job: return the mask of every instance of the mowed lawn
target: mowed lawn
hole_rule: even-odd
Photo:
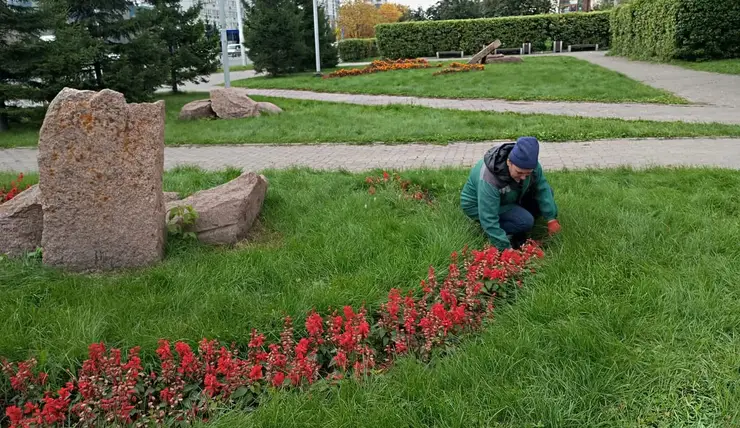
[[[212,144],[274,144],[351,143],[355,144],[378,143],[407,143],[411,142],[440,143],[508,139],[514,139],[522,135],[532,135],[543,141],[570,141],[612,138],[728,136],[740,136],[740,125],[696,124],[677,122],[629,121],[617,119],[582,118],[537,114],[530,115],[506,113],[463,111],[399,105],[379,106],[367,106],[276,98],[252,97],[256,100],[273,102],[284,110],[282,115],[232,120],[178,121],[179,111],[186,102],[207,98],[207,94],[192,93],[164,96],[167,111],[165,141],[169,145]],[[35,126],[16,127],[0,135],[0,148],[31,146],[37,145],[39,124]]]
[[[252,413],[234,412],[208,423],[217,426],[314,426],[657,427],[736,426],[740,420],[740,243],[740,172],[718,170],[656,169],[640,172],[621,170],[548,173],[561,211],[562,234],[547,245],[544,263],[515,304],[498,308],[496,318],[483,333],[428,365],[406,358],[386,374],[357,382],[351,379],[329,389],[323,383],[305,392],[274,393]],[[270,187],[263,212],[260,238],[231,251],[172,242],[165,263],[152,269],[102,276],[67,275],[41,267],[37,261],[4,261],[0,274],[0,318],[0,355],[16,359],[39,354],[43,365],[58,374],[61,366],[79,361],[88,343],[100,340],[120,346],[142,345],[149,358],[159,337],[196,341],[204,336],[245,343],[253,326],[277,332],[283,314],[295,315],[299,324],[308,309],[346,304],[376,306],[390,287],[413,287],[431,265],[444,269],[448,254],[466,244],[476,247],[483,243],[480,233],[459,211],[459,191],[467,175],[467,170],[414,171],[407,174],[434,191],[438,203],[432,207],[382,193],[370,196],[363,185],[364,175],[294,171],[267,171]],[[166,174],[166,189],[187,192],[229,179],[236,171],[207,174],[185,169]]]
[[[633,80],[621,74],[573,57],[543,57],[537,58],[525,57],[522,63],[487,64],[484,71],[456,73],[437,76],[432,75],[440,68],[401,70],[338,78],[318,78],[309,73],[294,76],[278,77],[260,77],[234,81],[233,85],[251,88],[292,89],[346,93],[400,95],[443,98],[480,98],[514,100],[587,101],[609,102],[682,103],[682,99],[665,91],[653,88]]]
[[[696,70],[719,73],[740,75],[740,58],[735,59],[715,60],[694,62],[688,61],[676,61],[675,64],[679,66]]]

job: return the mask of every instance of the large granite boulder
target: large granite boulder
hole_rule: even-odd
[[[41,246],[43,225],[43,218],[39,186],[35,185],[21,192],[12,199],[0,205],[0,254],[6,254],[12,256],[18,256],[32,251]]]
[[[179,114],[179,120],[192,120],[208,118],[215,118],[216,115],[211,106],[211,100],[196,100],[183,106]]]
[[[185,231],[194,232],[200,241],[210,244],[233,244],[244,239],[255,221],[261,210],[268,186],[267,179],[263,176],[248,172],[225,184],[209,189],[197,192],[185,199],[171,202],[167,204],[167,211],[178,206],[192,206],[199,216],[194,225],[186,226]]]
[[[246,89],[230,87],[232,88],[215,88],[210,91],[211,108],[219,118],[226,119],[233,119],[260,116],[258,103],[249,98]]]
[[[164,166],[164,137],[165,109],[164,102],[137,104],[126,104],[123,94],[107,89],[97,92],[65,88],[58,94],[49,107],[40,132],[38,161],[40,177],[39,184],[43,209],[43,260],[45,264],[77,271],[95,271],[146,266],[160,261],[163,256],[166,232],[162,179]]]

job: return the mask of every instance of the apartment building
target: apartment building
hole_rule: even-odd
[[[332,28],[336,28],[338,20],[339,14],[339,10],[341,6],[341,0],[320,0],[319,4],[323,7],[325,15],[326,15],[330,25]]]
[[[228,41],[238,43],[239,39],[238,31],[239,25],[238,18],[238,14],[241,9],[237,2],[241,0],[225,0],[225,18]],[[200,18],[205,22],[213,24],[219,29],[221,20],[220,9],[218,0],[200,0],[203,7],[200,14]],[[197,4],[197,0],[181,0],[181,5],[185,10]]]

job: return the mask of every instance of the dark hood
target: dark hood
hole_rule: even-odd
[[[505,143],[488,150],[484,156],[484,165],[495,178],[499,188],[510,186],[513,188],[517,188],[521,187],[521,184],[516,182],[510,175],[508,166],[506,162],[515,143]]]

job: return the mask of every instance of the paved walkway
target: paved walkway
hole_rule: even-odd
[[[490,141],[473,143],[464,142],[447,145],[415,144],[393,145],[356,145],[334,144],[308,145],[254,145],[167,147],[165,153],[165,167],[168,169],[178,165],[196,165],[208,169],[220,169],[229,165],[255,171],[271,168],[287,168],[295,166],[303,166],[316,169],[360,171],[377,168],[401,169],[418,168],[470,167],[481,158],[485,151],[498,142]],[[740,169],[740,139],[682,139],[670,140],[648,139],[644,140],[607,140],[588,142],[542,143],[540,161],[547,170],[596,168],[625,166],[639,167],[658,166],[709,166]],[[36,149],[24,148],[0,150],[0,170],[29,172],[36,170]]]
[[[620,104],[585,102],[559,102],[513,101],[478,99],[445,99],[402,96],[324,93],[294,90],[264,89],[249,89],[248,94],[254,95],[366,105],[383,105],[396,104],[413,105],[433,108],[478,111],[510,112],[530,114],[544,114],[601,118],[618,118],[630,120],[681,121],[695,123],[707,123],[740,124],[740,109],[715,106],[640,104]]]
[[[208,92],[213,88],[218,87],[224,83],[224,77],[223,73],[216,73],[210,75],[208,78],[208,82],[196,84],[191,82],[187,82],[179,87],[179,90],[186,92]],[[232,82],[236,80],[245,79],[257,76],[256,72],[252,70],[246,70],[244,71],[230,72],[230,79]],[[171,88],[167,87],[163,87],[156,91],[159,92],[170,92]]]
[[[621,57],[606,56],[605,52],[581,52],[566,54],[621,73],[633,79],[654,87],[666,90],[695,103],[740,108],[740,76],[692,70],[672,65],[629,60]],[[740,111],[734,114],[740,115]]]

